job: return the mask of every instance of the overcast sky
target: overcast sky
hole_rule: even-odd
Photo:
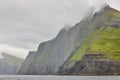
[[[81,20],[89,11],[92,6],[93,8],[94,6],[95,10],[99,10],[103,4],[106,4],[106,1],[112,7],[117,9],[120,10],[120,0],[78,0],[0,0],[0,52],[6,52],[22,58],[25,58],[28,53],[29,50],[37,50],[38,45],[42,42],[45,41],[49,40],[55,37],[61,28],[62,28],[66,25],[73,25]]]

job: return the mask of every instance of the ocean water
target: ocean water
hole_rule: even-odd
[[[26,76],[21,75],[23,76],[15,75],[3,75],[5,76],[0,76],[0,80],[120,80],[120,76],[44,76],[46,75],[42,76],[28,76],[24,75]]]

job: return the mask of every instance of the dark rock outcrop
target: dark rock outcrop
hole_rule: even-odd
[[[120,75],[120,61],[114,60],[109,60],[103,59],[102,55],[103,57],[103,55],[100,54],[98,58],[98,55],[85,55],[83,60],[75,62],[74,66],[68,69],[63,69],[62,71],[62,66],[59,72],[58,70],[58,74],[65,75]]]

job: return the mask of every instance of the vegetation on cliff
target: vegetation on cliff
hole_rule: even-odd
[[[84,54],[86,53],[89,54],[97,54],[104,53],[106,57],[106,58],[114,60],[120,60],[120,12],[111,8],[110,8],[108,9],[107,9],[105,17],[102,20],[101,18],[101,22],[99,22],[95,30],[94,31],[87,39],[83,44],[78,50],[75,54],[71,59],[70,61],[73,62],[77,61],[82,59]]]

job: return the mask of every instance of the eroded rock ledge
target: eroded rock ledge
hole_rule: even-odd
[[[85,55],[83,60],[79,61],[76,62],[72,68],[68,69],[61,70],[57,73],[59,74],[70,75],[74,75],[72,74],[77,75],[120,75],[120,61],[114,60],[101,59],[101,57],[104,55],[100,54],[99,56],[97,55],[93,55],[93,56],[92,58],[92,56],[92,55],[86,55]],[[97,58],[93,58],[94,56],[96,57],[96,56],[99,58],[95,59]]]

